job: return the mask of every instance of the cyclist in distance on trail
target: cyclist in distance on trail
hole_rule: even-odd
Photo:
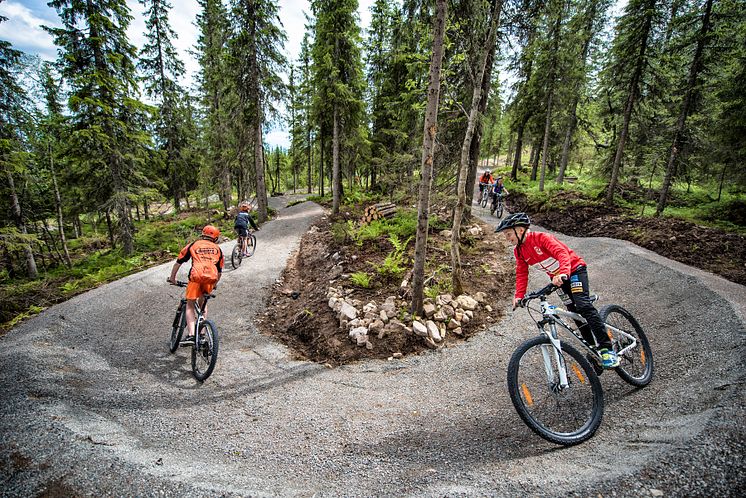
[[[485,170],[483,174],[479,177],[479,183],[480,199],[482,198],[483,192],[485,188],[489,185],[494,183],[494,180],[491,174],[491,170]]]
[[[234,222],[234,227],[239,237],[243,237],[243,245],[241,249],[243,256],[248,256],[247,247],[246,248],[248,231],[249,224],[256,232],[259,228],[250,214],[251,208],[250,202],[244,201],[239,204],[239,212]]]
[[[528,283],[528,268],[533,265],[546,272],[553,284],[560,288],[558,293],[569,311],[578,313],[589,323],[578,327],[587,343],[593,345],[595,336],[603,368],[613,368],[619,366],[619,360],[615,352],[603,321],[590,299],[588,275],[585,261],[566,245],[552,235],[542,232],[529,231],[531,221],[526,213],[515,213],[506,217],[496,228],[495,232],[502,232],[508,243],[514,246],[514,253],[516,260],[516,287],[513,302],[514,310],[525,295]]]
[[[492,192],[493,200],[496,201],[498,196],[504,197],[510,194],[507,189],[504,185],[503,177],[497,177],[493,185],[493,190]]]
[[[201,309],[204,305],[203,294],[211,293],[220,279],[224,265],[224,257],[221,249],[217,244],[220,234],[219,229],[211,225],[206,225],[203,229],[199,239],[182,248],[167,280],[172,285],[176,285],[176,276],[181,265],[185,263],[191,259],[192,263],[189,273],[189,279],[185,297],[188,301],[186,311],[187,330],[192,334],[196,319],[194,305],[198,299]],[[186,342],[193,341],[195,337],[191,336],[182,340]]]

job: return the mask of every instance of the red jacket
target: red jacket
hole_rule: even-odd
[[[566,245],[551,235],[543,232],[527,232],[524,241],[514,249],[516,260],[516,285],[515,298],[524,298],[528,282],[528,266],[535,266],[547,273],[550,278],[558,274],[570,275],[577,267],[585,265],[585,261]]]

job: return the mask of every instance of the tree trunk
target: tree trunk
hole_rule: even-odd
[[[341,183],[339,159],[339,113],[336,101],[333,106],[333,123],[332,146],[332,214],[336,214],[339,212],[340,202]]]
[[[256,177],[257,218],[259,223],[265,222],[268,216],[267,207],[267,196],[264,175],[264,160],[262,136],[261,122],[261,118],[258,114],[254,123],[254,154]],[[256,109],[261,109],[258,102]]]
[[[320,154],[319,173],[320,195],[322,198],[325,194],[325,176],[324,163],[325,135],[322,129],[320,139]]]
[[[114,249],[116,248],[114,233],[109,208],[105,212],[105,217],[107,225],[107,231],[111,249]]]
[[[443,42],[447,10],[447,0],[437,0],[433,34],[433,54],[430,67],[427,105],[425,116],[421,167],[422,177],[420,182],[418,200],[418,220],[415,247],[415,255],[412,282],[412,299],[411,308],[413,314],[423,316],[424,278],[424,271],[426,259],[428,227],[429,223],[429,201],[433,172],[434,154],[440,86],[440,76],[443,54]]]
[[[514,137],[512,133],[511,132],[509,139],[509,144],[508,149],[506,155],[505,163],[505,167],[507,167],[510,163],[510,158],[512,157],[513,151],[514,141]]]
[[[312,193],[312,156],[313,146],[311,140],[311,135],[310,126],[307,129],[307,142],[308,146],[307,163],[307,193],[310,194]]]
[[[541,157],[541,166],[539,184],[539,191],[543,193],[548,152],[549,138],[551,130],[551,115],[553,96],[553,88],[550,88],[547,100],[547,105],[544,134]]]
[[[452,291],[456,297],[463,293],[462,271],[460,257],[460,236],[461,220],[464,211],[466,196],[466,181],[470,147],[479,117],[479,103],[481,98],[483,77],[485,73],[488,56],[495,42],[503,0],[497,0],[494,4],[494,8],[491,14],[489,31],[477,65],[478,71],[475,81],[466,132],[461,149],[461,157],[457,188],[458,199],[454,212],[451,242],[452,279]]]
[[[697,46],[690,70],[686,90],[676,128],[674,132],[673,141],[659,200],[656,211],[656,216],[660,216],[666,206],[668,193],[676,171],[676,164],[686,123],[687,118],[696,98],[696,88],[698,76],[704,65],[703,53],[710,27],[710,19],[713,0],[707,0],[701,29],[698,37]]]
[[[531,173],[530,177],[531,181],[537,181],[538,168],[539,160],[541,156],[540,150],[537,142],[535,141],[532,145],[531,153],[530,155]]]
[[[628,89],[628,95],[623,116],[623,124],[619,138],[612,168],[611,177],[606,196],[606,201],[608,205],[613,205],[614,201],[614,195],[618,180],[619,172],[625,146],[629,131],[629,124],[636,99],[639,92],[639,84],[644,69],[647,44],[652,22],[652,12],[649,12],[646,16],[642,29],[641,43],[633,74]],[[648,2],[653,4],[656,2]]]
[[[63,257],[64,263],[69,269],[72,266],[64,230],[64,226],[61,199],[56,178],[56,173],[54,163],[54,159],[50,152],[50,164],[52,176],[56,210],[57,215],[58,231],[64,255]]]
[[[517,173],[521,166],[522,153],[523,145],[523,138],[525,127],[530,117],[525,115],[520,123],[516,132],[515,153],[515,157],[513,163],[511,174],[511,179],[516,182],[517,179]]]
[[[539,185],[539,191],[543,193],[547,163],[549,142],[551,133],[551,115],[556,81],[557,65],[557,61],[559,49],[561,22],[564,12],[562,7],[556,6],[557,14],[552,35],[552,46],[551,59],[548,80],[546,112],[544,136],[542,150],[542,158],[541,171]]]
[[[475,131],[470,148],[469,165],[469,170],[467,178],[467,183],[465,209],[465,218],[471,217],[471,207],[477,175],[477,170],[483,127],[480,119],[476,125]],[[488,101],[488,97],[491,86],[491,77],[494,59],[495,45],[491,49],[488,54],[485,69],[481,85],[482,89],[482,93],[478,108],[481,116],[484,116]],[[487,164],[489,169],[489,153],[487,159]]]
[[[13,212],[17,228],[23,235],[27,235],[27,229],[23,219],[20,205],[16,191],[13,178],[11,173],[7,170],[6,174],[11,194],[11,199]],[[30,244],[24,244],[23,249],[26,264],[27,274],[30,279],[36,279],[38,276],[38,270],[32,249]]]

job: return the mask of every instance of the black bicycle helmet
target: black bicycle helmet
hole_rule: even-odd
[[[496,227],[495,232],[501,232],[504,230],[517,227],[524,227],[528,228],[531,223],[529,216],[525,213],[521,212],[511,214],[502,220],[500,224]]]

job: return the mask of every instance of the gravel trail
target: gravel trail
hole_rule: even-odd
[[[506,390],[506,365],[513,350],[536,329],[523,309],[459,346],[397,360],[364,362],[332,369],[294,359],[285,347],[256,331],[253,322],[301,235],[324,212],[309,202],[279,209],[279,217],[258,231],[258,251],[238,269],[225,274],[209,313],[220,331],[221,345],[216,372],[202,385],[193,380],[186,348],[169,355],[167,345],[171,321],[182,290],[165,284],[171,262],[109,284],[49,309],[0,338],[0,379],[5,387],[0,415],[0,492],[4,496],[72,495],[85,496],[392,496],[659,495],[744,495],[746,479],[744,464],[744,403],[746,288],[666,259],[624,241],[559,236],[588,260],[591,285],[605,303],[620,303],[632,311],[649,334],[657,365],[656,377],[649,387],[636,391],[609,372],[602,376],[607,406],[602,427],[590,442],[563,450],[535,436],[517,417]],[[531,289],[544,284],[542,276],[532,274]]]

